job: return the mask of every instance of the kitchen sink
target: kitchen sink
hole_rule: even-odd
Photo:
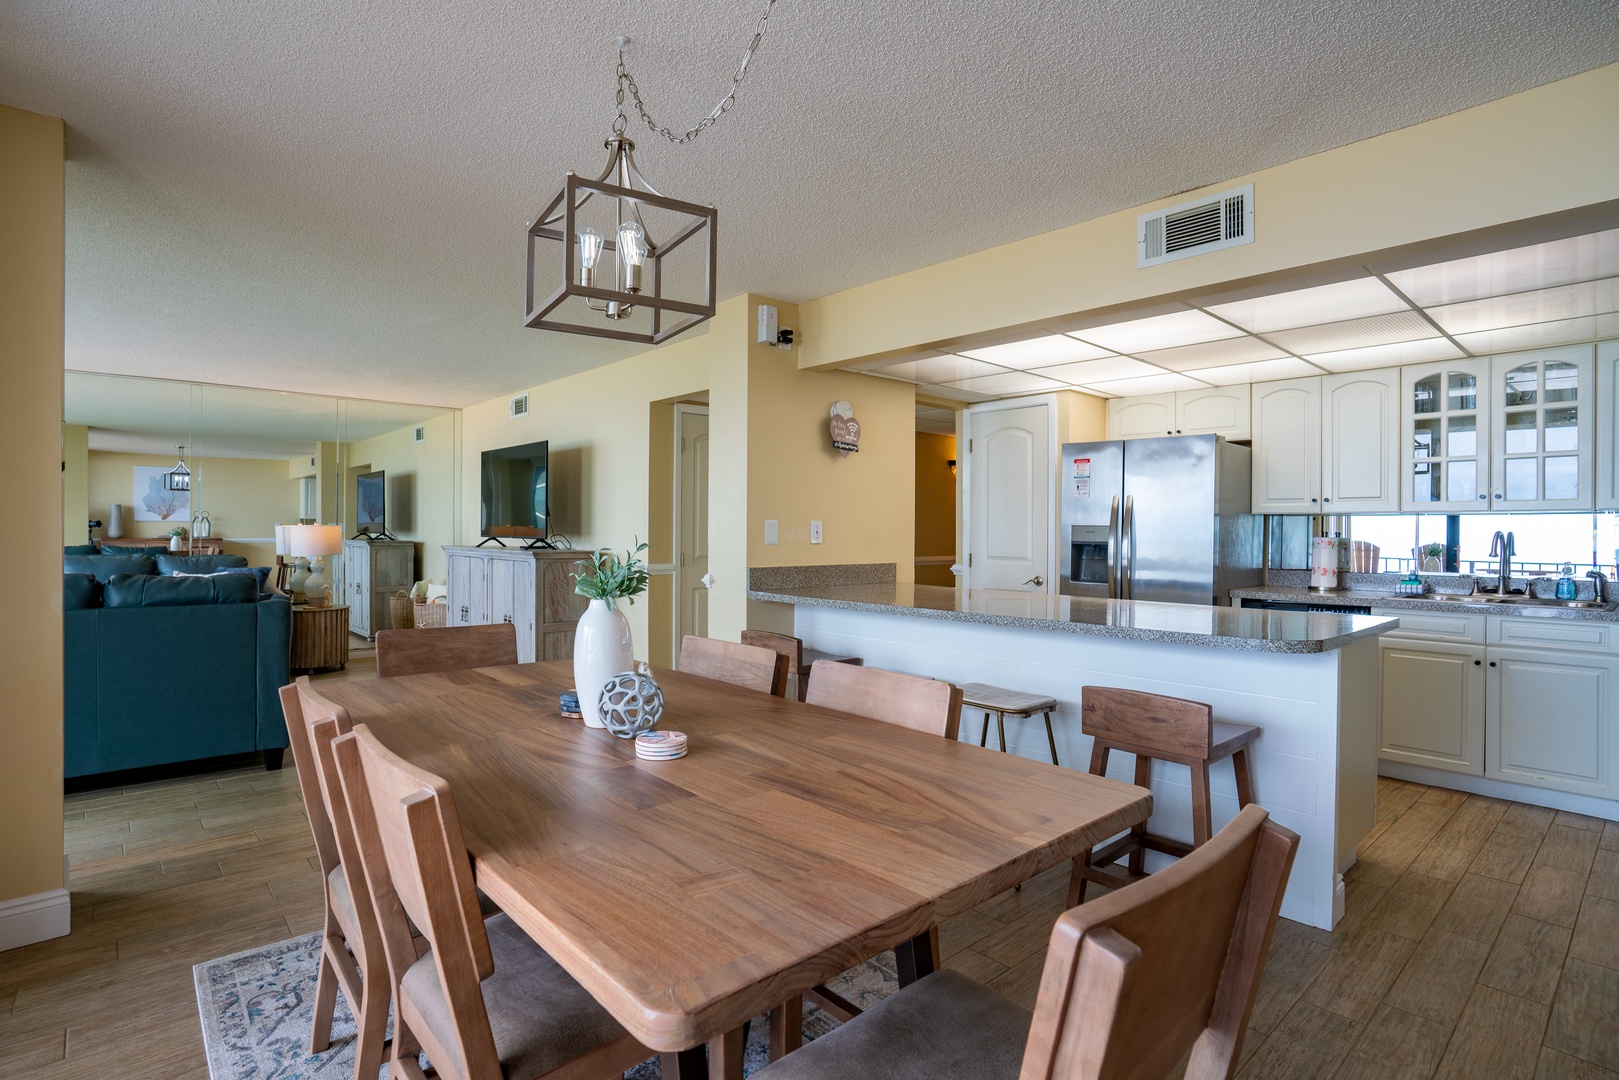
[[[1468,595],[1393,595],[1383,598],[1390,600],[1411,600],[1427,602],[1443,602],[1473,604],[1485,604],[1562,609],[1590,609],[1606,611],[1619,610],[1619,602],[1600,602],[1593,600],[1560,600],[1552,598],[1538,598],[1520,595],[1481,594]]]

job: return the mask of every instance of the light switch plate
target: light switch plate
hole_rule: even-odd
[[[819,519],[810,521],[810,544],[821,544],[823,540],[823,532],[822,523]]]
[[[769,519],[764,522],[764,545],[778,545],[778,521],[774,519]]]

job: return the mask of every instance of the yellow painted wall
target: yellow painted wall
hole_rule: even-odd
[[[957,457],[955,436],[926,432],[915,432],[915,556],[920,557],[948,556],[953,560],[956,554],[956,515],[958,482],[957,471],[949,464]],[[947,565],[916,566],[915,579],[918,584],[955,587],[956,579]]]
[[[607,366],[531,388],[528,415],[510,420],[506,395],[468,408],[462,412],[461,497],[460,543],[477,544],[480,525],[479,465],[482,450],[548,440],[553,531],[564,533],[578,549],[609,545],[621,550],[651,532],[649,512],[649,443],[653,403],[701,392],[707,386],[709,354],[713,347],[713,330],[687,335],[670,344]],[[631,621],[638,657],[645,659],[648,642],[647,602],[621,605]]]
[[[81,545],[86,543],[89,533],[87,523],[92,517],[88,509],[87,479],[88,461],[88,428],[84,425],[62,424],[62,482],[63,545]]]
[[[798,307],[799,365],[809,369],[926,347],[943,347],[1010,329],[1062,326],[1064,320],[1219,285],[1430,245],[1436,240],[1619,200],[1619,65],[1612,65],[1437,119],[1174,197],[826,296]],[[1135,224],[1138,214],[1252,181],[1255,185],[1255,242],[1146,269],[1136,268]]]
[[[912,581],[914,576],[915,386],[854,372],[811,372],[798,369],[794,353],[752,341],[749,335],[747,474],[747,564],[756,567],[870,562],[895,563],[898,581]],[[858,451],[843,458],[832,446],[829,429],[831,405],[840,400],[849,401],[862,430]],[[761,302],[778,305],[783,325],[797,325],[794,306],[754,295],[748,309]],[[765,519],[778,520],[779,544],[766,546],[763,531]],[[810,520],[823,521],[823,543],[810,544]]]
[[[59,120],[0,105],[0,260],[0,362],[6,391],[0,395],[0,460],[7,463],[7,493],[18,511],[10,515],[5,618],[0,620],[0,682],[5,688],[5,705],[0,710],[0,741],[6,757],[5,782],[0,784],[0,902],[63,889],[62,748],[63,687],[61,565],[63,490],[60,459],[48,449],[62,444],[64,341],[64,124]]]
[[[450,412],[426,421],[424,442],[414,443],[414,425],[351,444],[348,449],[349,477],[343,500],[345,536],[353,536],[357,530],[352,477],[356,474],[380,470],[385,472],[387,529],[399,539],[418,542],[419,574],[425,578],[443,583],[447,574],[443,546],[456,542],[461,457],[458,444],[459,413]]]
[[[201,457],[187,459],[193,473],[192,512],[208,511],[214,537],[225,540],[224,552],[244,555],[254,566],[274,566],[273,525],[297,521],[299,482],[288,477],[286,463],[281,459],[244,459]],[[167,535],[173,524],[190,525],[190,521],[136,521],[134,513],[134,467],[173,467],[174,457],[93,451],[89,452],[88,491],[90,516],[109,520],[111,503],[123,503],[126,537],[153,537]]]

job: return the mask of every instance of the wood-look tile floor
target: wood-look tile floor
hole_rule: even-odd
[[[1285,922],[1276,935],[1245,1049],[1244,1078],[1487,1077],[1619,1079],[1619,825],[1385,779],[1380,792],[1381,820],[1350,877],[1346,917],[1332,934]],[[291,766],[273,774],[254,768],[72,795],[65,805],[66,842],[72,864],[73,934],[0,955],[0,1058],[5,1076],[47,1079],[104,1075],[132,1079],[207,1078],[190,970],[196,962],[318,929],[322,883]],[[1032,1005],[1051,924],[1062,907],[1067,875],[1059,868],[941,927],[946,963]],[[334,678],[370,678],[373,669],[362,659]]]

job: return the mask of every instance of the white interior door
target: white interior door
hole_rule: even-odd
[[[969,464],[968,581],[971,588],[1047,592],[1054,588],[1051,553],[1054,450],[1051,406],[1044,402],[1019,407],[969,410]]]
[[[681,406],[677,411],[677,436],[679,444],[679,529],[676,565],[676,586],[679,598],[678,624],[674,642],[675,656],[678,664],[680,642],[684,635],[708,636],[708,588],[704,580],[709,570],[708,502],[709,498],[709,417],[707,411]]]

